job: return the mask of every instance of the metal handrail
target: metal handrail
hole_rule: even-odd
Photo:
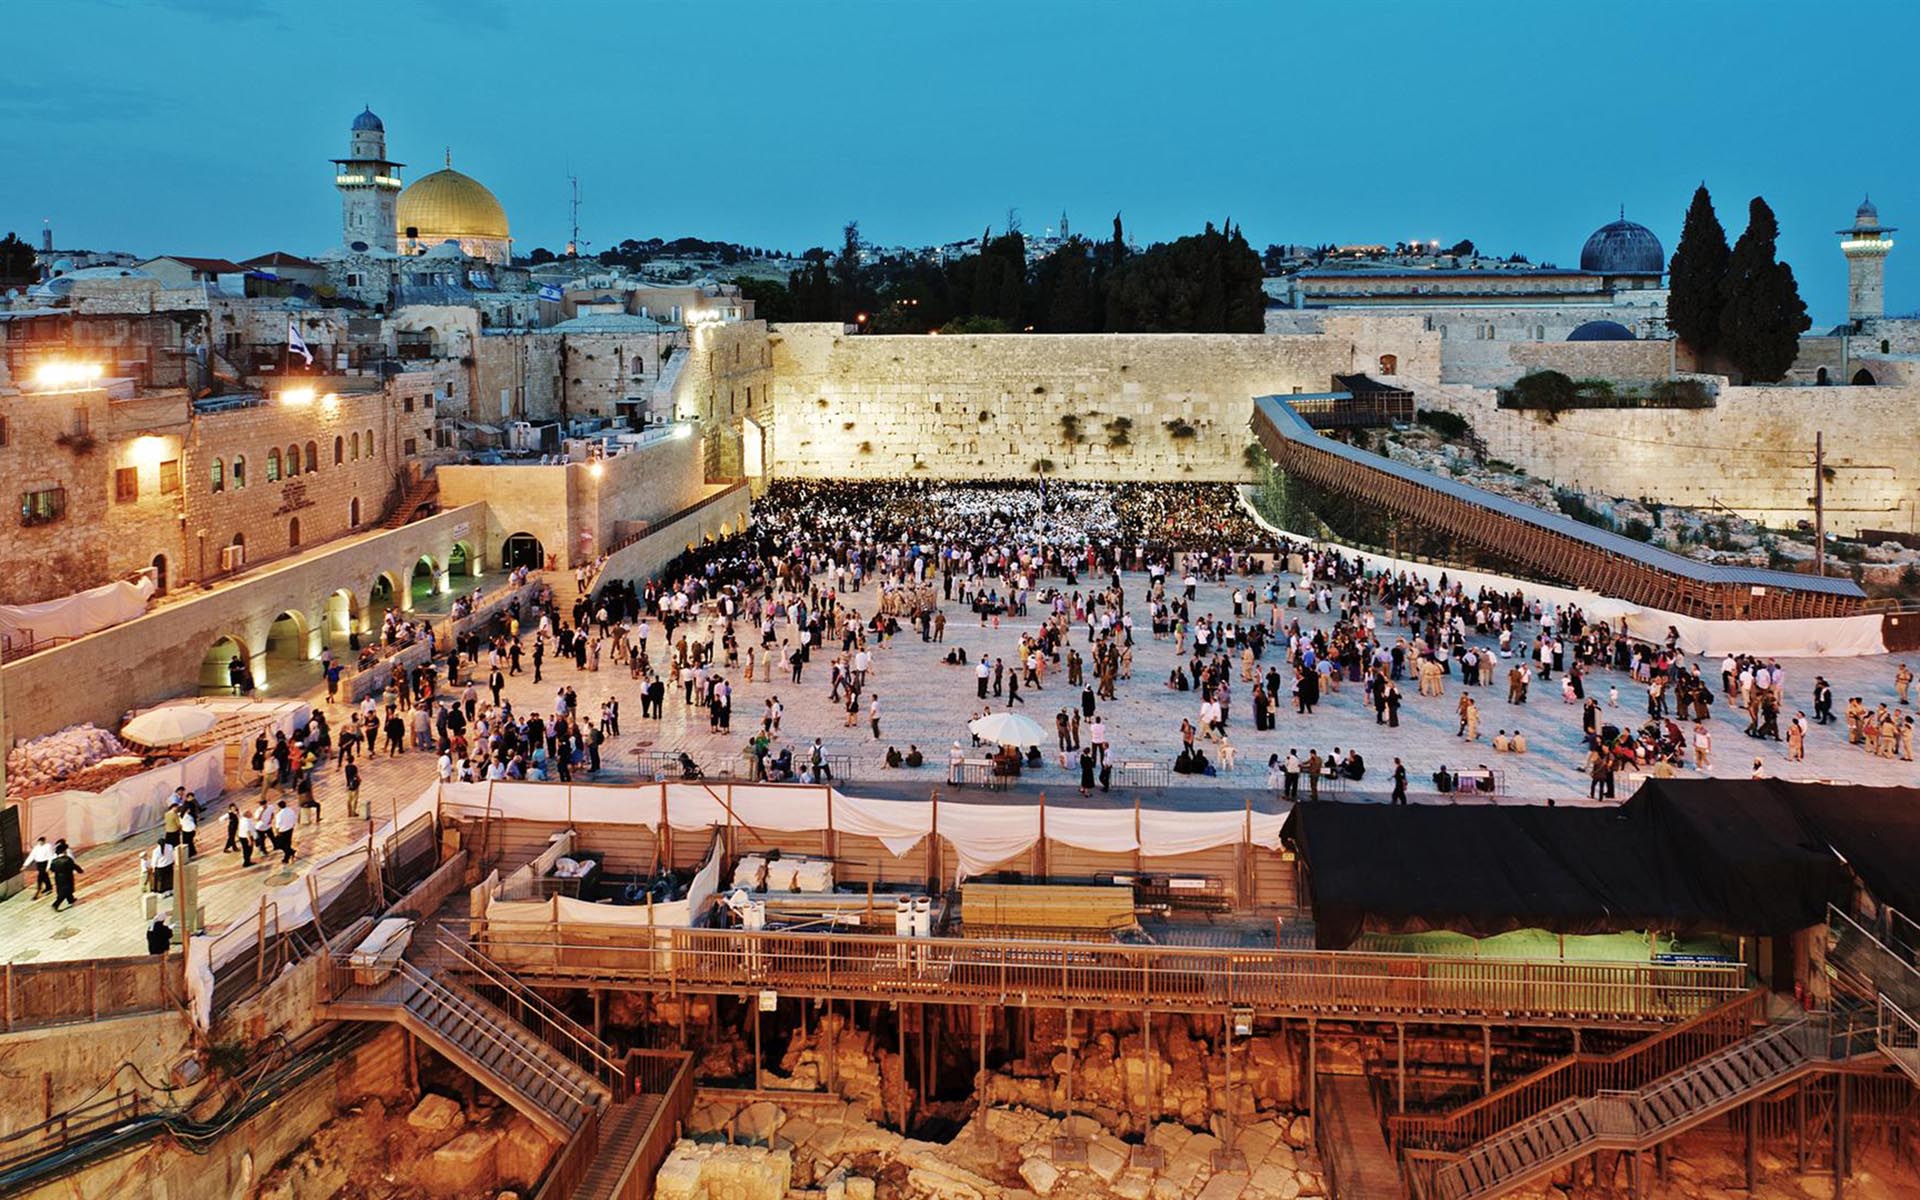
[[[459,966],[472,971],[492,986],[500,987],[524,1007],[531,1010],[601,1068],[602,1080],[617,1091],[625,1076],[625,1069],[616,1060],[611,1046],[494,963],[477,953],[473,953],[442,931],[437,937],[437,948],[453,957]]]
[[[1756,1017],[1763,1015],[1769,993],[1764,989],[1753,989],[1734,999],[1609,1054],[1577,1053],[1547,1065],[1467,1103],[1443,1113],[1389,1115],[1387,1122],[1389,1134],[1396,1144],[1410,1137],[1421,1137],[1421,1148],[1436,1149],[1426,1140],[1458,1133],[1468,1141],[1478,1140],[1467,1126],[1482,1114],[1500,1105],[1519,1102],[1529,1089],[1541,1088],[1565,1075],[1570,1092],[1585,1091],[1581,1074],[1610,1074],[1616,1069],[1628,1071],[1642,1058],[1655,1055],[1694,1034],[1725,1021],[1736,1035],[1686,1059],[1695,1062],[1747,1037]],[[1675,1062],[1653,1073],[1652,1078],[1680,1069],[1686,1062]],[[1519,1114],[1505,1124],[1529,1119],[1530,1114]]]
[[[451,1008],[489,1042],[502,1049],[507,1055],[538,1075],[552,1080],[565,1092],[588,1109],[597,1108],[597,1101],[590,1090],[579,1086],[552,1063],[517,1040],[501,1037],[496,1031],[497,1022],[484,1011],[432,976],[403,959],[394,964],[395,973],[428,995]],[[336,955],[333,962],[336,970],[351,971],[349,955]]]

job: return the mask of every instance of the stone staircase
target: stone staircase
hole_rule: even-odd
[[[1599,1150],[1646,1150],[1802,1075],[1830,1066],[1836,1059],[1831,1021],[1819,1013],[1792,1023],[1772,1026],[1733,1046],[1689,1064],[1641,1088],[1630,1091],[1606,1091],[1565,1101],[1478,1143],[1444,1164],[1417,1191],[1430,1200],[1485,1200],[1505,1194],[1553,1170]]]
[[[412,521],[424,509],[431,510],[437,506],[439,487],[437,476],[427,476],[409,485],[393,509],[382,523],[382,529],[393,530],[401,528]]]
[[[590,1124],[611,1101],[613,1093],[601,1080],[533,1035],[511,1016],[460,983],[430,974],[410,962],[401,959],[386,978],[376,983],[360,983],[344,960],[334,960],[335,987],[322,1006],[323,1016],[341,1020],[387,1021],[399,1024],[492,1090],[547,1133],[565,1143]]]

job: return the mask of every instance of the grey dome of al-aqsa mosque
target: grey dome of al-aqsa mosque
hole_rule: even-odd
[[[1652,231],[1623,216],[1597,230],[1587,240],[1581,252],[1580,267],[1582,271],[1608,275],[1658,275],[1664,273],[1666,262],[1663,245]]]

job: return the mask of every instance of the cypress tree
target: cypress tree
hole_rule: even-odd
[[[1764,199],[1755,196],[1750,206],[1749,224],[1730,253],[1721,323],[1721,350],[1745,381],[1759,383],[1774,382],[1784,377],[1796,357],[1798,336],[1811,325],[1790,267],[1776,260],[1777,220]]]
[[[1672,331],[1699,355],[1709,355],[1720,345],[1721,317],[1725,304],[1725,287],[1730,253],[1724,229],[1716,216],[1707,187],[1702,183],[1697,189],[1686,214],[1680,239],[1669,265],[1668,324]]]

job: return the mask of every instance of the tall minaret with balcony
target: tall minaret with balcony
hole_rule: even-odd
[[[388,251],[397,251],[395,208],[402,186],[398,170],[404,165],[387,159],[383,122],[368,108],[354,118],[351,126],[349,156],[332,160],[336,167],[335,184],[342,197],[342,244],[350,246],[356,242]]]
[[[1868,197],[1858,208],[1853,226],[1836,232],[1842,238],[1841,247],[1849,262],[1849,320],[1856,322],[1880,319],[1885,313],[1884,286],[1885,259],[1895,244],[1890,235],[1897,230],[1880,224],[1876,208]]]

